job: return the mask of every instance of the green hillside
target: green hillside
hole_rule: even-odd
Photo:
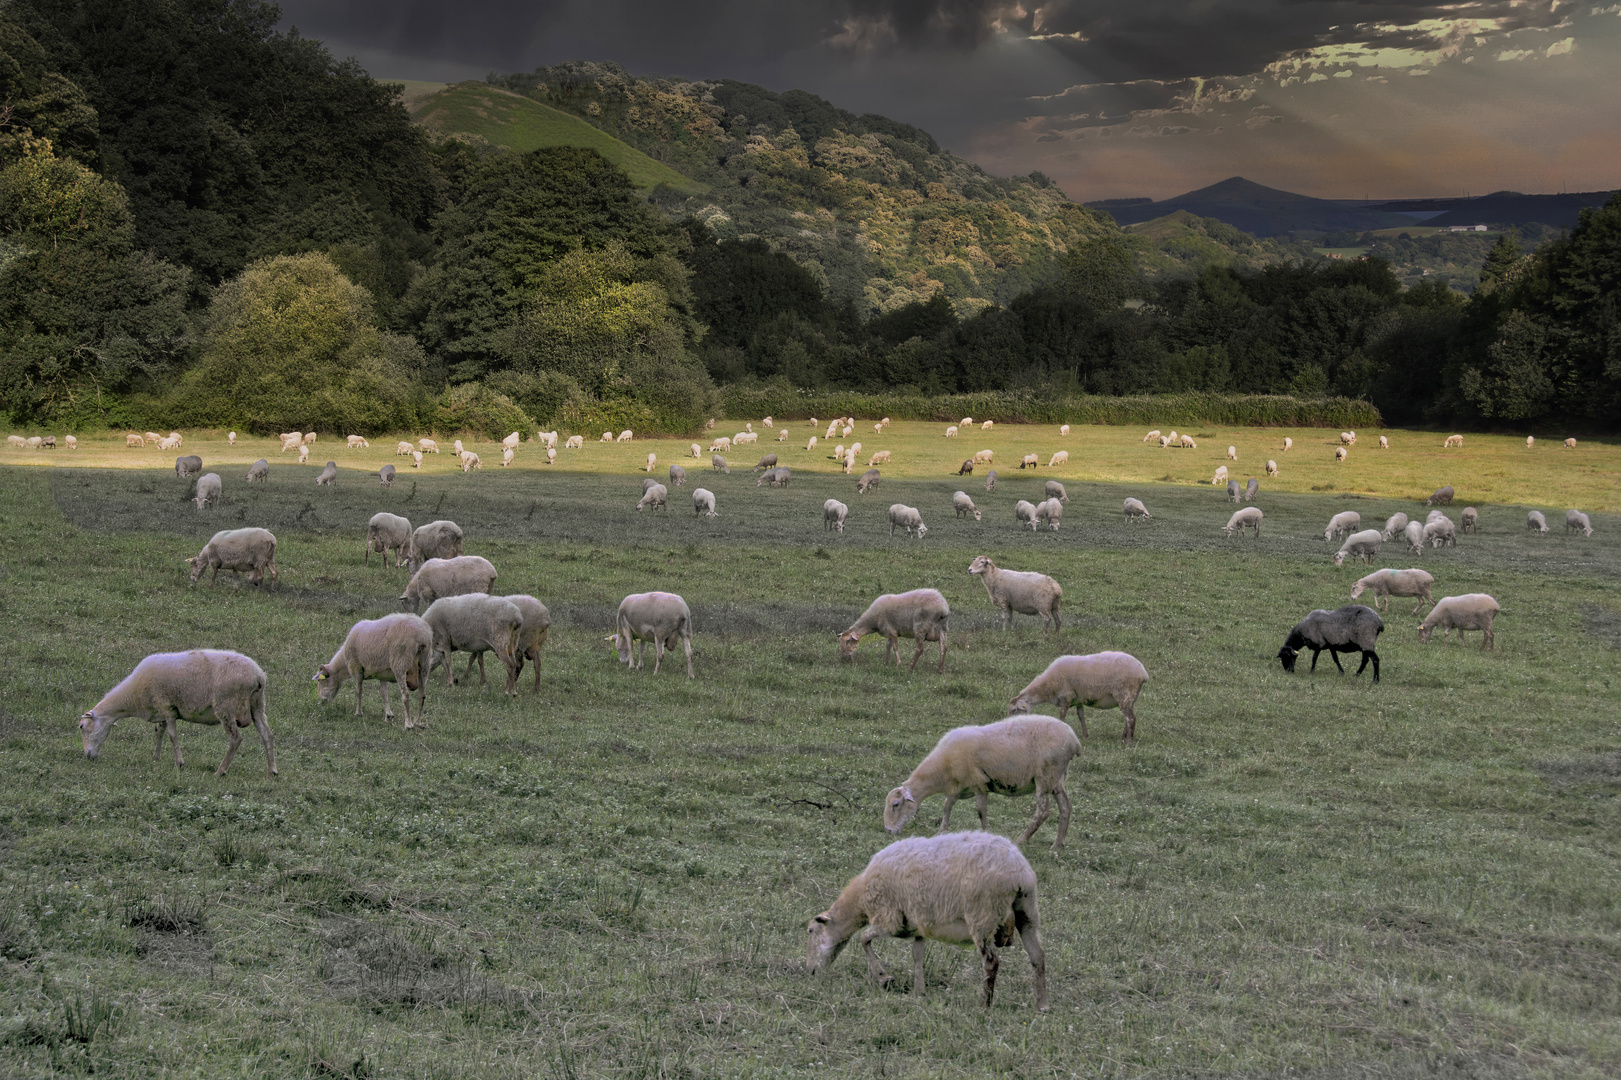
[[[1310,257],[1310,248],[1306,243],[1275,239],[1258,239],[1214,218],[1202,218],[1185,210],[1179,210],[1163,217],[1125,227],[1128,248],[1132,251],[1137,269],[1149,278],[1194,275],[1211,265],[1226,265],[1241,270],[1251,270],[1291,258]]]
[[[593,149],[625,171],[637,186],[648,191],[662,184],[681,193],[701,193],[706,187],[578,118],[529,98],[479,82],[463,82],[424,96],[419,85],[408,87],[407,99],[414,121],[437,133],[470,135],[520,153],[551,146],[572,146]]]

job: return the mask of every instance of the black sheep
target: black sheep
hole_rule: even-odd
[[[1345,671],[1338,659],[1339,652],[1361,652],[1363,659],[1355,674],[1360,675],[1371,659],[1376,684],[1380,677],[1380,661],[1374,646],[1384,627],[1383,621],[1373,609],[1363,605],[1348,605],[1334,611],[1314,610],[1294,627],[1277,655],[1285,671],[1294,672],[1297,657],[1303,648],[1311,649],[1313,656],[1311,670],[1315,671],[1320,652],[1327,649],[1342,675]]]

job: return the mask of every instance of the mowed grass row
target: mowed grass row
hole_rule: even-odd
[[[1007,471],[978,522],[950,517],[952,478],[895,476],[860,498],[850,477],[798,473],[788,490],[757,489],[746,473],[691,478],[716,490],[722,518],[699,521],[678,489],[669,514],[632,511],[640,484],[623,461],[615,472],[429,469],[384,491],[357,469],[316,490],[311,466],[276,468],[262,490],[230,481],[219,509],[199,514],[172,472],[61,468],[0,470],[0,751],[0,1073],[389,1076],[1145,1075],[1385,1068],[1394,1075],[1610,1075],[1621,1062],[1617,702],[1621,550],[1613,518],[1595,514],[1595,537],[1527,536],[1520,510],[1483,508],[1483,533],[1449,550],[1380,560],[1435,572],[1438,595],[1486,590],[1503,602],[1495,651],[1417,643],[1410,602],[1395,601],[1380,645],[1385,679],[1283,673],[1273,655],[1306,610],[1343,604],[1360,569],[1332,567],[1320,530],[1334,511],[1355,506],[1369,522],[1414,502],[1263,490],[1260,541],[1220,536],[1230,505],[1207,486],[1161,484],[1146,495],[1156,519],[1128,528],[1117,510],[1128,488],[1074,478],[1060,532],[1018,532],[1010,506],[1045,480]],[[1036,1015],[1023,952],[1006,949],[996,1008],[977,1007],[978,961],[970,952],[931,945],[926,998],[876,988],[852,949],[819,981],[803,974],[804,925],[881,846],[881,801],[950,726],[1000,719],[1007,701],[1056,654],[1129,650],[1149,667],[1135,746],[1119,744],[1120,714],[1095,711],[1068,785],[1076,805],[1068,849],[1051,853],[1052,822],[1028,846],[1040,883],[1053,1011]],[[497,590],[534,592],[556,617],[538,694],[430,684],[425,730],[383,723],[376,686],[356,719],[351,689],[321,708],[309,679],[356,619],[394,610],[405,572],[360,561],[365,519],[380,510],[457,520],[500,572]],[[153,762],[149,725],[121,722],[97,762],[84,761],[73,721],[148,652],[206,645],[242,649],[266,667],[281,777],[271,780],[252,734],[225,779],[211,775],[225,744],[218,730],[183,724],[184,771]],[[834,638],[877,593],[938,586],[954,606],[946,674],[886,667],[876,638],[840,665]],[[682,592],[695,610],[697,680],[623,669],[602,639],[621,596],[653,587]],[[217,527],[264,524],[280,537],[281,589],[188,586],[184,562]],[[1009,567],[1050,572],[1065,585],[1065,630],[1048,637],[1026,616],[1007,634],[967,565],[981,552]],[[889,502],[921,506],[932,531],[922,543],[886,535]],[[996,798],[990,827],[1016,836],[1034,801]],[[822,532],[819,504],[832,495],[852,504],[845,536]],[[941,804],[932,800],[912,831],[932,829]],[[904,972],[906,946],[888,943],[886,961]]]

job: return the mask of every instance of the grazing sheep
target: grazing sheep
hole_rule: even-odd
[[[1236,530],[1240,536],[1247,525],[1252,528],[1254,537],[1258,539],[1260,526],[1264,516],[1259,507],[1247,506],[1235,512],[1230,518],[1223,530],[1225,535],[1230,539]]]
[[[1019,466],[1021,470],[1027,467],[1032,468],[1037,468],[1039,464],[1039,455],[1032,453],[1023,456]]]
[[[658,482],[651,477],[645,477],[642,482],[642,490],[644,494]]]
[[[1354,533],[1348,537],[1333,559],[1335,566],[1342,566],[1347,558],[1360,558],[1365,562],[1370,562],[1378,552],[1382,538],[1379,530],[1369,529]]]
[[[773,417],[767,416],[762,419],[762,425],[767,428],[770,428],[774,426]]]
[[[1124,520],[1128,524],[1138,520],[1145,521],[1151,519],[1151,515],[1145,505],[1138,499],[1129,497],[1124,500],[1123,507]]]
[[[1044,494],[1049,498],[1056,498],[1062,503],[1067,504],[1068,500],[1066,489],[1062,483],[1054,480],[1050,480],[1044,483]]]
[[[1360,514],[1355,511],[1344,511],[1334,515],[1324,532],[1324,540],[1329,541],[1341,535],[1347,535],[1360,529]]]
[[[958,476],[967,475],[972,475],[974,468],[974,463],[972,459],[964,459],[957,473]]]
[[[1386,568],[1374,572],[1358,580],[1353,586],[1350,599],[1356,600],[1366,591],[1371,591],[1375,599],[1375,607],[1388,609],[1390,596],[1420,598],[1420,602],[1413,610],[1414,615],[1428,603],[1435,604],[1431,591],[1434,581],[1433,575],[1419,568],[1396,570]]]
[[[1189,435],[1184,434],[1180,436],[1180,446],[1184,448],[1192,448],[1196,449],[1197,445],[1193,437]]]
[[[464,474],[472,470],[481,468],[481,461],[479,455],[470,451],[464,451],[460,454],[460,458]]]
[[[479,556],[460,555],[452,558],[429,558],[413,574],[399,599],[406,610],[414,611],[441,598],[477,593],[488,593],[497,578],[497,572],[491,563]]]
[[[1283,442],[1283,451],[1288,452],[1292,447],[1292,438],[1286,437]]]
[[[1467,533],[1474,533],[1478,531],[1478,519],[1479,513],[1477,508],[1471,506],[1464,509],[1461,515],[1459,526],[1459,531]]]
[[[689,448],[691,457],[695,460],[701,460],[701,449],[699,443],[690,443]]]
[[[1243,496],[1246,503],[1253,501],[1258,493],[1259,487],[1258,480],[1252,477],[1248,479]]]
[[[158,433],[149,431],[144,434],[145,442],[155,445],[161,443],[163,436]],[[301,438],[301,433],[291,433],[294,444]],[[284,441],[287,436],[283,436]]]
[[[1382,434],[1379,438],[1379,448],[1382,450],[1388,450],[1390,446],[1388,438]]]
[[[418,440],[417,448],[420,452],[425,453],[439,454],[440,452],[437,442],[434,439],[425,437]]]
[[[1152,429],[1142,439],[1143,442],[1151,442],[1160,439],[1162,436],[1160,429]]]
[[[673,487],[684,486],[686,482],[686,473],[684,468],[679,465],[673,464],[669,466],[668,474],[669,486]]]
[[[1321,650],[1328,650],[1340,673],[1344,675],[1344,669],[1337,657],[1340,652],[1361,652],[1363,661],[1355,673],[1359,676],[1371,660],[1376,684],[1380,678],[1380,662],[1375,647],[1378,636],[1384,629],[1383,621],[1374,610],[1362,605],[1346,605],[1332,612],[1321,609],[1314,610],[1294,627],[1277,655],[1285,671],[1291,673],[1295,670],[1296,660],[1302,648],[1310,648],[1313,654],[1311,669],[1314,673]]]
[[[338,473],[337,467],[334,461],[328,461],[325,465],[322,471],[317,477],[315,481],[316,485],[321,486],[334,486]]]
[[[1564,520],[1567,533],[1574,531],[1581,531],[1585,537],[1592,537],[1593,529],[1588,514],[1575,509],[1569,509]]]
[[[974,559],[969,568],[969,574],[980,576],[991,602],[1002,611],[1003,630],[1010,630],[1012,613],[1039,615],[1043,620],[1043,632],[1061,630],[1060,607],[1063,593],[1061,587],[1052,577],[1036,572],[1018,572],[998,568],[989,556],[981,555]]]
[[[887,450],[882,450],[875,453],[869,460],[869,466],[874,466],[889,463],[891,456],[891,451]]]
[[[888,935],[913,940],[913,995],[923,994],[926,945],[929,938],[957,945],[972,945],[981,955],[984,978],[981,995],[985,1008],[991,1005],[1000,964],[997,947],[1010,944],[1016,931],[1033,967],[1037,1011],[1048,1011],[1045,958],[1040,939],[1036,875],[1012,840],[980,831],[902,839],[878,852],[859,875],[852,879],[829,909],[813,918],[808,926],[807,965],[812,975],[823,972],[858,930],[871,976],[886,987],[892,980],[873,951],[872,941]]]
[[[1227,481],[1227,496],[1230,502],[1236,503],[1240,502],[1242,493],[1240,486],[1234,478]]]
[[[502,453],[502,459],[500,463],[503,468],[511,465],[515,458],[515,451],[510,447],[504,449]]]
[[[298,463],[302,464],[306,462],[310,455],[309,446],[306,444],[300,444],[298,447]]]
[[[1381,534],[1383,540],[1388,541],[1403,533],[1409,521],[1408,515],[1399,511],[1388,519]]]
[[[988,448],[975,453],[971,460],[976,464],[989,464],[993,462],[994,456],[994,452]]]
[[[1443,630],[1443,644],[1453,628],[1458,630],[1460,643],[1464,643],[1464,632],[1469,629],[1482,631],[1482,650],[1495,649],[1493,623],[1500,609],[1499,603],[1488,594],[1475,593],[1441,598],[1418,628],[1419,642],[1427,643],[1435,627],[1440,626]]]
[[[772,487],[787,486],[791,477],[791,471],[786,467],[779,466],[767,470],[756,480],[756,486],[768,486]]]
[[[828,426],[824,434],[824,438],[833,438],[840,433],[841,423],[837,420],[833,420]]]
[[[1436,490],[1425,502],[1425,506],[1450,504],[1455,496],[1455,490],[1450,484]]]
[[[65,436],[65,444],[67,449],[73,450],[77,449],[77,440],[75,436],[70,434]],[[234,446],[234,431],[230,442]]]
[[[267,458],[260,458],[253,463],[245,475],[246,482],[251,483],[267,482],[269,470]]]
[[[845,448],[843,443],[836,445],[831,455],[832,459],[838,462],[843,463],[845,456]]]
[[[178,478],[184,479],[201,474],[202,468],[202,459],[196,455],[185,455],[177,458],[175,462],[175,471]]]
[[[267,571],[273,584],[279,576],[274,560],[276,538],[268,530],[250,527],[216,532],[196,557],[186,560],[190,570],[190,582],[195,585],[205,570],[211,571],[210,586],[215,585],[219,569],[230,570],[239,580],[241,571],[249,572],[249,584],[260,586]]]
[[[1463,435],[1455,434],[1447,437],[1443,444],[1443,448],[1450,448],[1455,446],[1462,447],[1463,443]]]
[[[929,528],[923,523],[919,510],[898,503],[889,507],[890,537],[894,536],[897,527],[902,527],[909,536],[915,534],[916,539],[922,540]]]
[[[241,729],[253,724],[265,748],[269,775],[276,776],[272,737],[267,721],[265,698],[266,674],[256,662],[241,654],[226,650],[198,649],[186,652],[149,654],[90,710],[80,716],[78,725],[86,758],[95,760],[112,726],[123,717],[152,721],[156,730],[154,760],[159,760],[165,732],[173,747],[176,768],[184,765],[178,742],[176,721],[221,725],[230,743],[214,775],[224,776],[242,742]]]
[[[953,495],[953,504],[957,519],[970,515],[977,521],[981,520],[982,514],[975,505],[971,497],[959,489]]]
[[[1456,535],[1453,523],[1443,515],[1436,519],[1425,524],[1422,534],[1422,541],[1432,547],[1438,548],[1450,545],[1456,548]]]
[[[667,509],[667,502],[668,490],[664,485],[654,482],[646,488],[642,497],[636,505],[635,510],[640,511],[650,508],[655,509]]]
[[[1229,477],[1229,473],[1225,464],[1217,467],[1213,474],[1211,485],[1214,486],[1225,484]]]
[[[1071,815],[1071,804],[1064,787],[1068,765],[1081,750],[1080,741],[1066,722],[1046,716],[1013,716],[993,724],[960,727],[945,734],[909,777],[887,795],[883,815],[886,831],[899,834],[916,816],[922,803],[938,793],[946,796],[939,832],[946,832],[955,802],[968,792],[974,792],[981,830],[988,829],[988,793],[1010,796],[1037,794],[1035,818],[1015,843],[1020,848],[1037,832],[1048,816],[1049,797],[1056,798],[1059,810],[1058,832],[1053,851],[1062,850]]]
[[[612,431],[604,431],[598,440],[600,442],[614,442],[614,435]]]
[[[387,487],[392,487],[396,474],[396,468],[391,464],[386,464],[379,469],[380,486]]]
[[[1051,455],[1048,465],[1049,468],[1061,465],[1068,464],[1069,458],[1068,450],[1062,450]]]
[[[824,502],[824,531],[835,531],[839,533],[843,532],[848,513],[847,505],[835,499],[829,499]]]
[[[776,441],[783,442],[787,441],[789,438],[791,433],[789,429],[784,428],[779,431]]]
[[[656,453],[649,452],[646,457],[644,468],[644,472],[651,473],[658,460]]]
[[[389,702],[388,684],[393,682],[400,687],[405,729],[411,729],[423,720],[427,679],[433,652],[433,633],[427,622],[419,616],[406,613],[392,613],[375,620],[362,620],[354,625],[331,660],[319,668],[313,679],[318,685],[318,701],[324,704],[331,702],[346,679],[355,678],[357,690],[355,717],[362,715],[363,683],[368,679],[378,680],[382,689],[385,721],[391,721],[394,715]],[[412,692],[417,693],[416,717],[412,716],[410,700]]]
[[[500,441],[504,449],[515,449],[522,441],[520,433],[516,431],[511,432]]]
[[[958,433],[958,427],[953,425],[954,426],[948,426],[945,430],[944,437],[950,438],[955,437]]]
[[[693,490],[693,500],[695,512],[695,516],[717,517],[715,494],[707,489],[699,487]]]
[[[369,557],[374,551],[385,557],[383,561],[386,567],[388,551],[395,551],[395,568],[406,565],[408,551],[411,543],[412,529],[409,519],[387,512],[379,512],[369,520],[367,531],[364,562],[369,568]]]
[[[986,491],[990,492],[994,491],[998,474],[994,469],[987,472],[986,481]]]
[[[847,462],[854,459],[854,457],[860,453],[862,449],[862,445],[859,441],[851,444],[846,452]]]
[[[1058,531],[1063,511],[1063,505],[1055,498],[1049,498],[1038,504],[1035,511],[1037,524],[1044,521],[1048,523],[1051,531]]]
[[[415,449],[411,443],[404,441],[399,441],[396,445],[395,456],[410,456]]]
[[[994,421],[990,420],[986,420],[981,425],[981,430],[989,430],[994,426]]]
[[[1120,708],[1125,719],[1122,741],[1134,741],[1136,719],[1134,707],[1142,687],[1149,679],[1145,668],[1136,658],[1124,652],[1105,651],[1093,654],[1060,656],[1011,700],[1008,710],[1015,714],[1028,713],[1038,704],[1053,703],[1060,707],[1060,722],[1064,718],[1070,705],[1075,704],[1083,739],[1089,735],[1083,710],[1088,706],[1098,708]]]
[[[546,446],[546,457],[548,465],[554,465],[557,458],[557,451],[555,446]]]
[[[1236,447],[1232,445],[1228,445],[1226,457],[1230,460],[1236,461],[1238,457]]]
[[[973,419],[970,417],[964,417],[959,422],[960,427],[970,427],[973,423]]]
[[[1348,432],[1341,432],[1339,436],[1340,442],[1345,445],[1352,445],[1356,442],[1354,433]]]
[[[564,449],[582,449],[584,444],[584,437],[581,435],[574,435],[565,440]]]
[[[675,649],[678,639],[684,649],[689,680],[694,678],[692,659],[692,619],[689,607],[683,598],[676,594],[657,591],[626,596],[619,606],[612,640],[620,660],[632,669],[644,668],[646,642],[653,641],[655,649],[655,676],[659,670],[664,652]],[[633,659],[633,648],[637,649]]]
[[[1403,532],[1407,552],[1422,553],[1424,542],[1424,524],[1415,520],[1408,523]]]
[[[1575,449],[1577,445],[1577,441],[1574,437],[1565,439],[1563,444],[1566,449]]]
[[[202,476],[197,483],[194,501],[198,509],[205,509],[210,505],[218,502],[222,493],[222,481],[218,474],[210,472]]]
[[[1278,466],[1274,459],[1267,459],[1265,471],[1269,477],[1275,477],[1279,475]]]
[[[711,460],[713,472],[723,472],[729,475],[730,471],[729,466],[725,458],[718,454],[714,454]]]
[[[346,446],[351,449],[360,448],[369,448],[369,441],[362,436],[350,434],[346,438]]]
[[[1344,463],[1346,460],[1348,455],[1346,447],[1341,446],[1336,449],[1335,453],[1335,457],[1338,463]]]
[[[460,681],[466,681],[476,660],[480,673],[480,686],[487,686],[483,657],[485,652],[493,652],[506,668],[507,678],[504,692],[509,696],[516,696],[517,648],[523,625],[523,616],[517,605],[506,598],[492,596],[479,591],[441,597],[433,602],[421,616],[432,632],[433,640],[429,671],[443,663],[447,673],[447,687],[457,683],[453,668],[453,652],[468,652],[469,659]]]
[[[412,452],[412,467],[420,469],[424,459],[423,453],[419,450]]]
[[[815,449],[818,444],[818,437],[814,435],[810,435],[806,448],[807,451]]]
[[[633,441],[633,432],[627,429],[620,432],[614,441],[618,442]]]
[[[144,447],[144,440],[141,435],[129,432],[126,436],[126,447]],[[20,437],[12,436],[8,440],[9,445],[20,446],[23,441]]]
[[[170,436],[159,439],[158,448],[165,451],[179,448],[182,443],[179,436]],[[37,449],[42,445],[43,441],[42,437],[34,437],[29,440],[30,447]]]
[[[750,431],[737,433],[732,438],[733,446],[752,445],[757,443],[758,439],[758,434]]]
[[[313,445],[317,440],[317,432],[311,431],[303,434],[301,442],[305,445]]]
[[[873,489],[881,480],[881,472],[875,468],[869,468],[858,481],[857,488],[858,494],[864,494]]]
[[[460,527],[452,521],[440,519],[414,530],[407,554],[407,564],[413,575],[429,559],[453,559],[464,555],[464,534]]]
[[[1067,436],[1070,434],[1071,428],[1070,424],[1060,424],[1059,433],[1062,436]]]
[[[521,677],[526,661],[535,667],[534,681],[534,691],[539,694],[541,681],[540,656],[548,638],[550,622],[549,611],[538,599],[523,593],[501,597],[518,607],[523,619],[515,649],[514,678]]]
[[[763,456],[754,467],[754,471],[766,470],[775,467],[778,463],[778,455],[774,453]]]
[[[887,639],[886,661],[892,655],[899,666],[898,638],[911,637],[917,644],[909,671],[913,672],[927,642],[939,642],[938,672],[943,672],[948,643],[949,606],[939,590],[924,588],[903,593],[882,595],[873,602],[848,630],[839,635],[841,661],[851,661],[861,638],[872,633],[878,633]]]
[[[1021,529],[1027,522],[1033,531],[1037,531],[1036,514],[1036,505],[1024,500],[1019,500],[1015,505],[1014,509],[1015,519]]]

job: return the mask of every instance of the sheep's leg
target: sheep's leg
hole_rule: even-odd
[[[216,777],[225,775],[242,742],[242,737],[235,717],[227,716],[221,719],[221,724],[229,740],[229,744],[224,758],[215,771]]]
[[[534,691],[538,694],[541,688],[541,674],[540,663],[539,648],[538,646],[530,651],[529,658],[533,665],[534,669]]]
[[[155,764],[161,762],[161,752],[165,730],[164,722],[160,721],[154,724],[154,728],[156,739],[154,753],[154,760]]]
[[[1331,657],[1340,673],[1342,676],[1345,672],[1342,664],[1338,659],[1338,649],[1330,648],[1329,650]]]
[[[1014,900],[1013,911],[1014,925],[1019,935],[1020,941],[1032,964],[1034,976],[1036,1006],[1039,1011],[1047,1011],[1049,1007],[1047,992],[1044,951],[1039,934],[1039,916],[1034,904],[1034,898],[1022,894]]]
[[[504,654],[498,653],[498,658],[502,661],[507,673],[507,678],[504,693],[509,696],[517,696],[517,679],[520,672],[520,660],[514,651]]]
[[[992,941],[983,939],[976,943],[982,959],[984,972],[984,981],[982,996],[984,1006],[990,1008],[994,997],[995,984],[999,967],[999,956]]]
[[[1486,651],[1489,646],[1495,652],[1494,634],[1489,624],[1483,628],[1483,635],[1481,651]]]
[[[1064,845],[1071,817],[1072,804],[1064,787],[1060,786],[1053,791],[1059,811],[1058,833],[1054,846],[1055,852],[1061,849]]]
[[[1080,703],[1076,703],[1077,713],[1077,719],[1081,729],[1081,735],[1083,739],[1089,737],[1085,716],[1084,705]]]
[[[250,698],[250,715],[254,726],[258,732],[265,749],[269,774],[273,776],[277,775],[274,756],[272,735],[268,725],[265,707],[263,690],[260,690]]]
[[[1361,663],[1355,673],[1359,677],[1368,665],[1369,661],[1369,654],[1365,649],[1362,653],[1362,658]]]
[[[925,975],[924,962],[927,946],[927,940],[919,936],[912,942],[913,968],[913,981],[911,993],[916,996],[923,996],[925,989]]]
[[[654,639],[655,657],[655,668],[654,675],[656,676],[661,668],[662,656],[665,650],[663,638],[662,634],[657,634]]]
[[[1123,742],[1133,742],[1135,738],[1135,729],[1136,719],[1134,711],[1135,696],[1130,700],[1121,702],[1120,705],[1125,721],[1122,738]]]
[[[951,813],[960,793],[948,793],[945,800],[943,814],[938,832],[943,833],[948,829]]]
[[[691,679],[695,678],[692,663],[692,646],[690,636],[683,636],[683,643],[686,661],[688,677]],[[538,677],[538,667],[537,669],[537,679]]]
[[[1039,829],[1049,815],[1049,793],[1043,789],[1038,795],[1035,815],[1032,821],[1015,844],[1021,848]],[[988,825],[982,820],[981,828],[986,829]]]
[[[868,964],[870,975],[886,988],[893,980],[884,968],[873,949],[872,942],[877,938],[890,936],[889,932],[874,924],[866,927],[863,931],[860,938],[862,948]]]
[[[390,704],[389,684],[386,680],[379,679],[380,688],[383,699],[384,707],[384,717],[385,721],[391,721],[395,716]],[[400,682],[402,698],[405,692],[403,688],[404,684]]]
[[[915,635],[915,648],[913,660],[909,668],[909,672],[915,671],[916,665],[926,645],[926,639],[920,634]],[[897,665],[899,662],[898,649],[897,651]]]
[[[1321,650],[1314,648],[1313,651],[1313,659],[1309,671],[1314,674],[1320,654]]]
[[[173,750],[176,768],[184,767],[184,763],[178,742],[177,719],[172,711],[165,721],[165,729],[170,739]]]
[[[943,673],[947,649],[947,633],[942,629],[939,640],[939,662],[937,666],[937,673]]]
[[[452,654],[448,647],[439,651],[443,658],[443,665],[447,673],[447,688],[455,686],[455,680],[453,671]]]
[[[1002,627],[1004,631],[1010,630],[1011,626],[1011,606],[1005,603],[1002,607]]]
[[[981,830],[988,830],[988,788],[982,787],[976,790],[975,802]]]
[[[1368,650],[1366,656],[1371,659],[1374,671],[1373,683],[1378,683],[1380,678],[1380,663],[1379,658],[1376,652],[1372,650]]]

